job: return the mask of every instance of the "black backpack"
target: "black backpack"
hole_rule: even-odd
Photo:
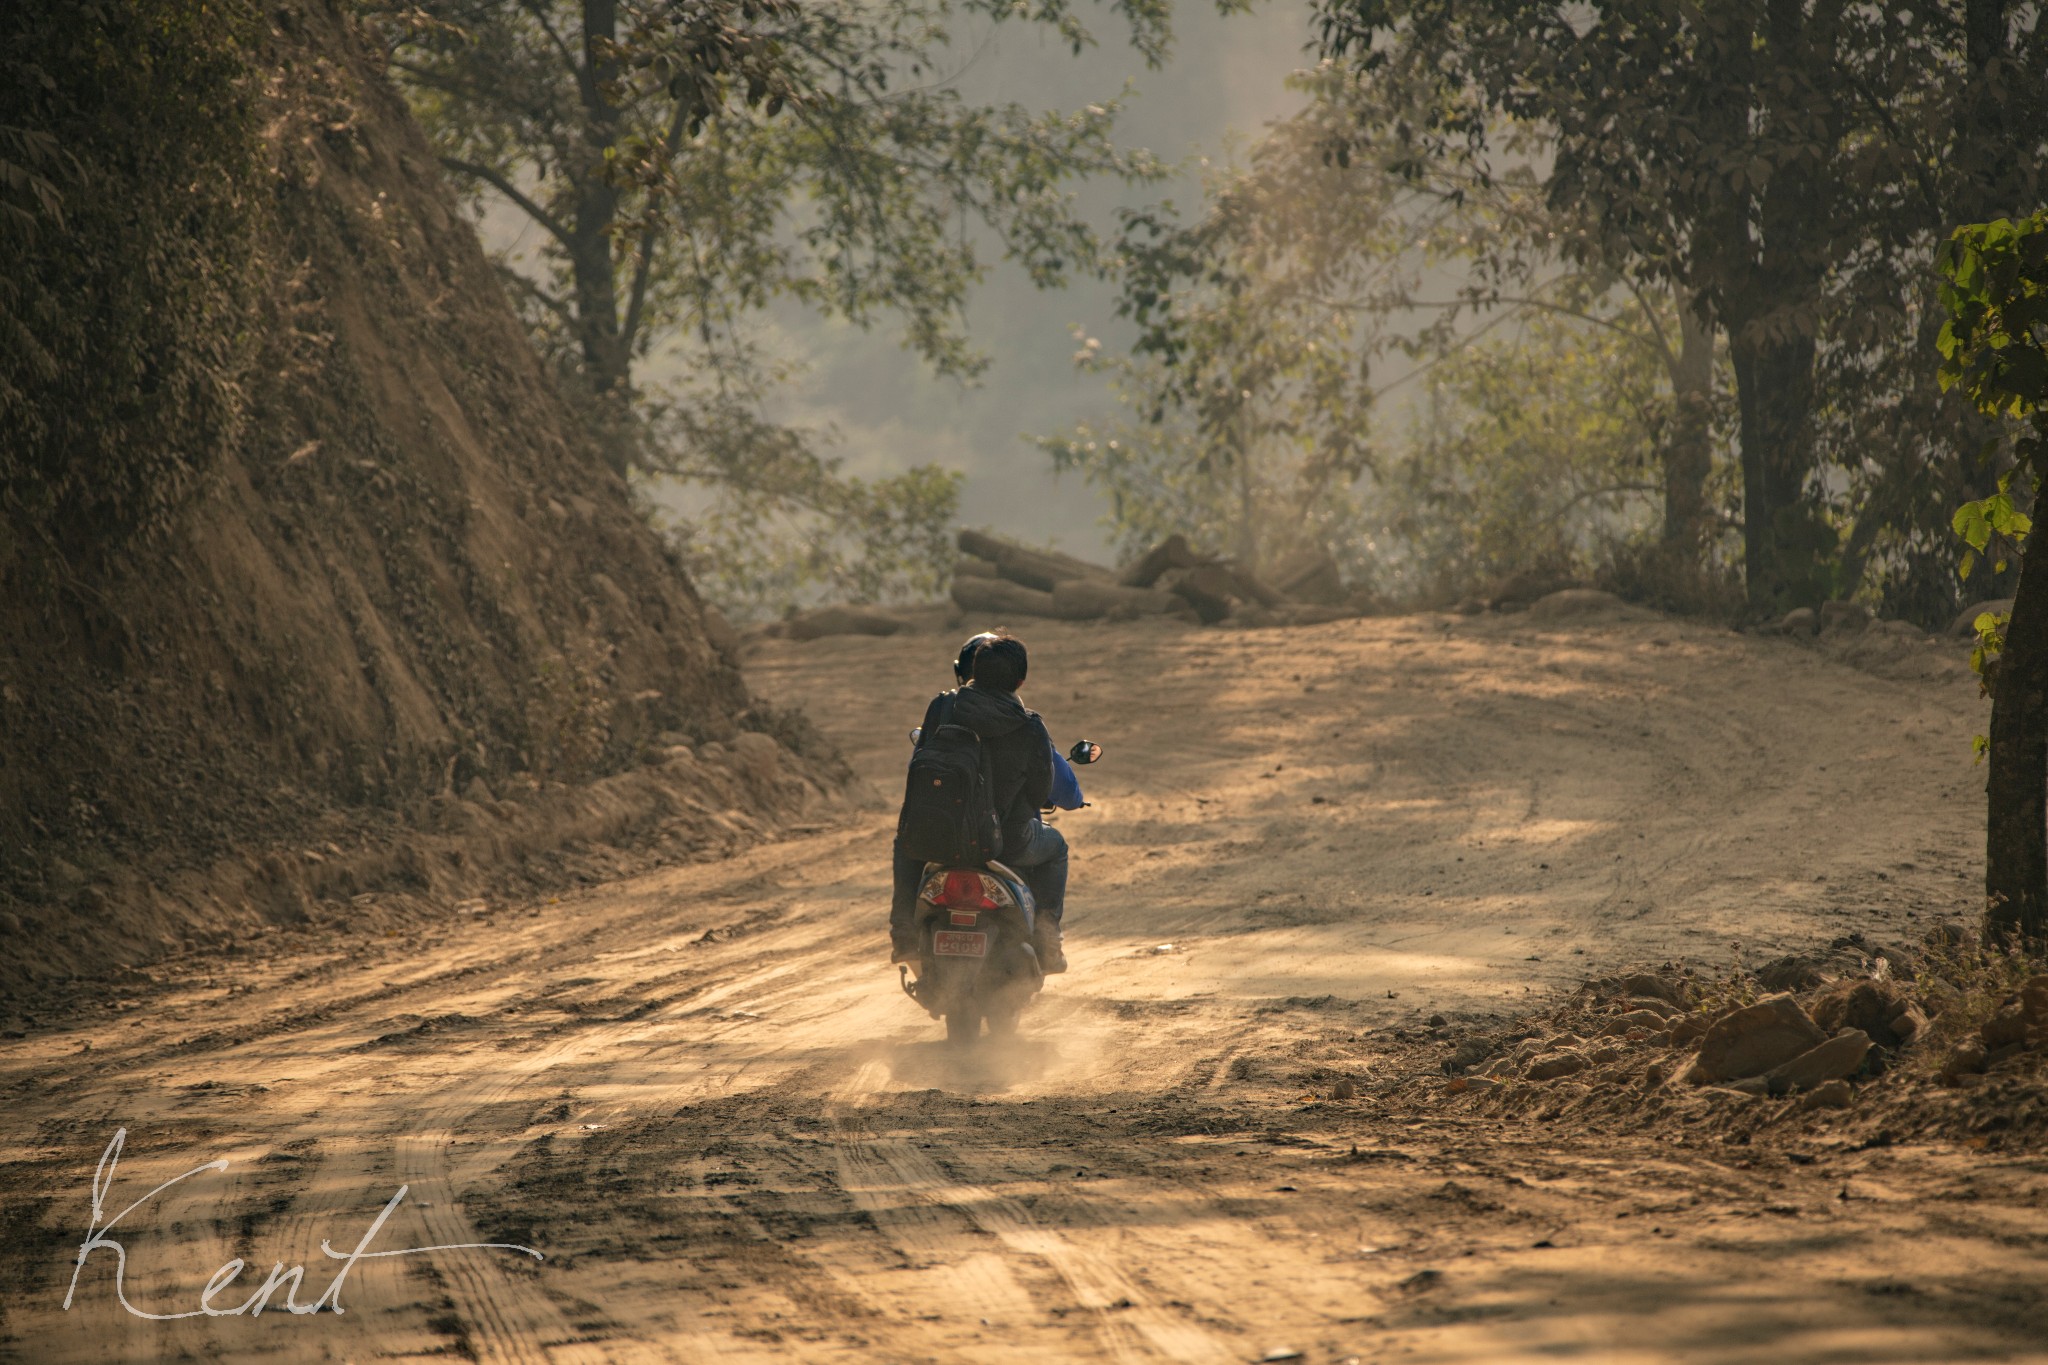
[[[915,859],[952,865],[982,865],[1001,855],[1001,834],[993,803],[993,784],[987,751],[978,733],[951,721],[955,702],[950,698],[942,721],[925,730],[911,759],[897,834],[899,852]]]

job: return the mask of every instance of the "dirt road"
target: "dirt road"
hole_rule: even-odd
[[[1967,680],[1899,681],[1831,664],[1798,647],[1653,619],[1578,625],[1408,617],[1272,632],[1040,627],[1026,695],[1063,743],[1087,735],[1110,749],[1067,827],[1076,849],[1069,956],[1011,1049],[955,1055],[882,964],[886,834],[908,726],[946,674],[951,635],[768,644],[749,664],[758,690],[806,706],[874,785],[863,813],[720,864],[676,869],[539,906],[495,907],[424,934],[185,965],[72,1021],[2,1045],[0,1348],[23,1360],[946,1361],[1336,1361],[2048,1359],[2040,1270],[2048,1243],[2048,1162],[1915,1147],[1751,1151],[1435,1115],[1425,1082],[1405,1102],[1330,1099],[1337,1079],[1374,1077],[1395,1027],[1427,1015],[1517,1009],[1601,969],[1681,957],[1717,966],[1852,930],[1902,940],[1967,905],[1976,875],[1982,800],[1968,745],[1982,706]],[[341,1314],[237,1316],[145,1320],[121,1308],[196,1314],[215,1268],[234,1257],[250,1267],[211,1296],[216,1311],[246,1302],[277,1263],[306,1266],[297,1302],[314,1302],[346,1264]],[[103,1184],[107,1218],[202,1162],[226,1160],[151,1197],[110,1230],[61,1304],[91,1218],[95,1164],[120,1127],[127,1146]],[[344,1259],[400,1186],[406,1192],[364,1251],[489,1242],[534,1246]]]

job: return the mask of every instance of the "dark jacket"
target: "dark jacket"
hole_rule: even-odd
[[[1049,802],[1053,783],[1051,740],[1040,718],[1021,704],[1016,695],[968,686],[936,696],[927,708],[923,723],[924,734],[949,721],[973,730],[981,739],[990,757],[993,802],[1001,832],[1003,850],[1011,854],[1022,849],[1029,834],[1029,824]]]

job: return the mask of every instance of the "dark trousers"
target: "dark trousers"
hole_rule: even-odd
[[[1037,914],[1048,916],[1057,924],[1062,917],[1069,860],[1067,843],[1057,829],[1035,818],[1030,823],[1026,839],[1016,854],[999,860],[1020,874],[1031,892]],[[890,922],[891,938],[906,942],[914,932],[916,894],[924,865],[921,860],[905,856],[898,848],[893,854],[893,889]]]

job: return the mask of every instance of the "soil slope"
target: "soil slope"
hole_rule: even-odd
[[[263,7],[240,88],[254,104],[258,165],[230,237],[183,242],[199,255],[223,255],[253,294],[235,369],[221,384],[240,406],[212,446],[189,453],[198,474],[162,530],[119,538],[111,514],[80,512],[78,543],[0,535],[0,935],[0,1000],[51,977],[136,964],[191,943],[219,944],[349,913],[350,899],[378,895],[389,923],[463,897],[617,872],[598,845],[664,842],[668,853],[727,849],[752,826],[779,821],[816,793],[778,777],[775,755],[805,742],[803,726],[756,709],[731,659],[714,646],[693,590],[557,396],[418,131],[339,6],[311,0]],[[770,735],[736,771],[722,748],[747,729]],[[820,751],[807,770],[830,786],[835,762]],[[73,195],[119,196],[122,184],[93,181]],[[103,266],[122,269],[120,225]],[[240,6],[193,21],[226,25]]]
[[[1035,626],[1030,696],[1060,741],[1095,737],[1109,748],[1076,815],[1070,975],[1052,980],[1013,1048],[951,1053],[882,963],[886,839],[907,728],[945,674],[954,634],[764,645],[748,668],[766,695],[806,704],[872,785],[872,808],[830,829],[393,941],[359,934],[276,960],[189,964],[5,1045],[0,1189],[11,1212],[0,1267],[5,1343],[35,1361],[474,1358],[490,1361],[1747,1361],[2048,1359],[2039,1259],[2048,1241],[2048,1166],[2035,1154],[1859,1140],[1798,1129],[1732,1146],[1719,1131],[1619,1134],[1561,1119],[1439,1105],[1445,1078],[1387,1094],[1424,1022],[1534,1006],[1587,975],[1679,958],[1713,969],[1856,931],[1884,941],[1950,918],[1971,899],[1982,810],[1968,745],[1981,703],[1935,645],[1920,677],[1880,677],[1778,642],[1652,619],[1570,624],[1405,617],[1281,632]],[[347,1249],[402,1184],[378,1249],[492,1241],[533,1245],[547,1260],[483,1249],[360,1262],[346,1280],[346,1316],[139,1320],[114,1302],[112,1253],[95,1252],[69,1313],[60,1308],[100,1155],[119,1126],[129,1133],[109,1208],[209,1159],[230,1161],[157,1197],[123,1224],[128,1298],[155,1312],[189,1311],[221,1262],[308,1264],[306,1301],[333,1278],[321,1239]]]

